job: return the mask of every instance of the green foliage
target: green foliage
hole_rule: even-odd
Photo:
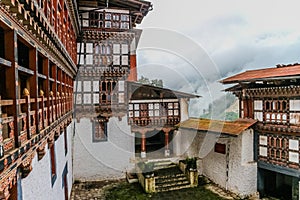
[[[203,109],[204,114],[200,116],[201,118],[212,119],[222,120],[233,121],[237,119],[238,119],[238,113],[234,112],[226,112],[226,111],[231,105],[235,103],[236,99],[237,100],[235,96],[229,93],[226,94],[218,99],[214,100],[213,102],[209,104],[208,109]]]
[[[150,172],[151,174],[154,170],[154,163],[152,162],[147,162],[149,163],[145,163],[144,173],[145,172],[146,173]]]
[[[138,81],[138,82],[143,84],[150,85],[158,87],[163,87],[163,81],[160,79],[156,79],[150,80],[149,78],[142,76],[141,77]]]
[[[152,174],[154,170],[154,163],[152,162],[146,162],[148,163],[144,162],[140,162],[138,163],[137,164],[139,168],[140,168],[143,173],[143,174],[147,175],[145,174]]]
[[[238,113],[232,112],[226,112],[225,115],[225,120],[228,121],[233,121],[237,119],[238,119],[239,116]]]
[[[187,170],[192,169],[197,169],[197,158],[195,157],[191,158],[187,157],[186,160],[187,167],[186,168]]]
[[[122,182],[112,187],[105,189],[105,199],[124,200],[145,200],[168,199],[178,199],[193,200],[197,199],[206,200],[221,200],[226,199],[221,197],[207,189],[203,186],[199,186],[194,188],[189,188],[185,189],[159,193],[147,194],[145,193],[139,183],[136,183],[130,184],[126,182]]]

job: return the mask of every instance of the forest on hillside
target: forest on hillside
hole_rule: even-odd
[[[226,94],[215,100],[211,103],[209,104],[208,108],[203,110],[203,114],[200,116],[201,118],[216,119],[220,120],[233,121],[237,119],[238,119],[238,106],[237,99],[233,94],[229,93]]]

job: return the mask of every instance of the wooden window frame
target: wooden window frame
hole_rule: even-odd
[[[98,142],[104,142],[108,141],[108,132],[107,123],[109,122],[105,121],[101,121],[96,118],[97,119],[94,119],[92,124],[92,128],[93,138],[92,136],[93,143]],[[100,130],[101,127],[103,132],[103,133],[97,134],[97,132],[95,132]],[[97,136],[101,134],[102,136],[103,137],[98,137],[100,136]]]
[[[57,178],[56,160],[55,146],[55,142],[52,143],[54,144],[51,144],[49,148],[51,149],[49,149],[50,153],[50,160],[51,176],[51,182],[52,188]]]

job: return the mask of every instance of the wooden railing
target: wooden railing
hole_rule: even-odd
[[[54,122],[62,117],[67,113],[72,110],[72,96],[68,94],[60,97],[53,97],[46,98],[42,96],[38,98],[30,98],[30,96],[25,96],[21,99],[17,100],[17,105],[20,112],[17,117],[14,116],[13,111],[15,109],[14,101],[10,99],[1,99],[0,95],[0,159],[7,154],[12,150],[23,145],[31,138],[49,126]],[[39,110],[35,110],[36,107]],[[15,133],[16,130],[19,133]],[[14,121],[17,120],[17,123]]]
[[[153,117],[141,117],[137,118],[129,118],[129,125],[146,126],[161,126],[168,125],[172,126],[178,124],[180,122],[180,118],[178,117],[159,117],[161,118]]]
[[[7,152],[11,150],[15,147],[14,132],[14,120],[13,116],[9,116],[7,113],[8,107],[13,105],[13,101],[11,100],[2,100],[0,95],[0,157],[3,157],[5,152]]]

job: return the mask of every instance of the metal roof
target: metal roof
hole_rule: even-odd
[[[237,136],[240,134],[245,130],[249,128],[257,122],[256,120],[250,119],[239,119],[235,121],[226,121],[216,120],[197,118],[191,118],[187,120],[180,123],[176,125],[178,128],[191,129],[199,131],[207,131],[216,133],[220,133],[233,136]]]
[[[279,65],[275,68],[268,68],[256,70],[251,70],[232,76],[222,80],[220,82],[224,84],[238,83],[243,82],[250,82],[264,80],[270,80],[274,79],[274,80],[278,79],[289,78],[300,78],[300,64],[293,64],[295,65],[291,65],[283,66]]]

